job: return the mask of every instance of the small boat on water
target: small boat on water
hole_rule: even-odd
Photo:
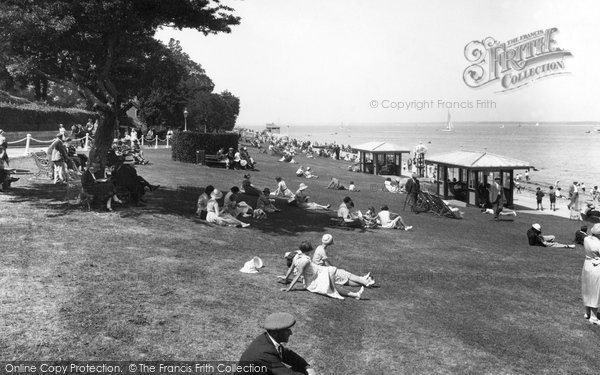
[[[446,128],[442,129],[441,130],[441,131],[450,132],[454,131],[454,126],[452,122],[450,113],[448,110],[447,120],[447,124]]]

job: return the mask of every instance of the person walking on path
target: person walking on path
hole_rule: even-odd
[[[420,191],[420,183],[417,177],[417,173],[412,173],[412,177],[406,182],[405,186],[405,190],[407,194],[404,204],[403,211],[405,210],[408,203],[410,203],[410,206],[413,212],[416,212],[416,206],[418,194]]]
[[[492,204],[494,212],[494,217],[497,221],[499,219],[499,215],[502,210],[504,205],[506,201],[503,187],[500,185],[501,179],[500,177],[496,177],[493,183],[490,184],[489,191],[489,202]]]
[[[581,214],[579,190],[577,181],[574,181],[572,185],[570,186],[569,190],[569,194],[570,202],[567,207],[570,211],[570,219],[580,221],[582,220]]]
[[[263,326],[265,332],[254,339],[244,352],[239,360],[235,375],[262,373],[269,374],[296,375],[316,375],[316,371],[312,368],[306,360],[292,350],[285,348],[282,344],[287,343],[292,333],[291,327],[295,325],[296,321],[294,317],[288,313],[279,312],[268,315],[265,320]]]

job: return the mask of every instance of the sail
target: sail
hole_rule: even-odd
[[[447,121],[447,125],[446,128],[442,129],[442,131],[454,131],[454,126],[452,122],[450,112],[448,111]]]

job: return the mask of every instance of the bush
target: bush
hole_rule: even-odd
[[[42,131],[57,130],[61,122],[67,130],[74,124],[85,124],[90,117],[96,117],[96,113],[72,108],[61,108],[39,105],[34,103],[17,105],[18,104],[3,102],[0,105],[0,128],[8,132],[29,131]]]
[[[195,132],[188,132],[176,131],[173,136],[172,141],[172,160],[192,163],[196,163],[196,150],[204,150],[205,154],[212,155],[216,154],[219,149],[223,148],[227,149],[232,147],[236,150],[238,146],[239,134],[235,133],[216,134]]]

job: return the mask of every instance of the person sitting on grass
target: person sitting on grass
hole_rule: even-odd
[[[281,210],[274,206],[274,199],[271,199],[270,196],[271,193],[269,188],[265,188],[261,194],[257,199],[256,208],[268,213],[280,212]]]
[[[276,196],[281,196],[287,199],[288,203],[290,203],[294,201],[295,200],[295,196],[291,190],[287,188],[287,186],[284,180],[279,176],[275,178],[277,182],[277,186],[276,190],[272,194]]]
[[[349,191],[360,192],[360,190],[356,188],[356,187],[353,181],[350,181],[350,183],[348,189]]]
[[[295,194],[296,203],[298,207],[310,210],[327,210],[332,206],[329,204],[325,205],[321,205],[314,202],[309,202],[309,196],[304,192],[308,187],[305,183],[300,183],[299,187]]]
[[[304,177],[304,175],[305,173],[302,165],[300,165],[296,172],[296,176],[299,177]]]
[[[250,180],[250,174],[245,174],[242,183],[242,190],[243,188],[245,194],[257,197],[261,195],[261,194],[260,190],[252,185],[251,181]]]
[[[575,238],[574,242],[577,244],[583,245],[584,241],[584,240],[588,235],[587,230],[588,232],[588,228],[587,225],[582,225],[584,226],[581,226],[580,230],[575,233]]]
[[[370,273],[370,272],[363,276],[358,276],[342,269],[338,268],[334,275],[334,282],[339,285],[360,286],[370,287],[375,284],[374,280]],[[315,250],[312,259],[314,263],[320,266],[324,266],[335,267],[328,258],[326,252],[326,248],[334,244],[333,237],[331,234],[324,234],[322,237],[322,243]]]
[[[240,190],[237,186],[233,186],[230,190],[225,196],[224,201],[224,206],[223,211],[230,214],[234,217],[240,216],[240,214],[244,217],[250,217],[252,212],[252,207],[243,201],[237,202],[238,195]]]
[[[534,223],[527,232],[527,236],[528,240],[530,246],[555,247],[568,248],[573,248],[576,246],[572,244],[568,245],[555,242],[555,236],[551,235],[542,235],[541,227],[539,223]]]
[[[197,210],[196,212],[198,216],[199,214],[201,220],[206,220],[207,212],[207,205],[211,194],[214,190],[215,189],[213,185],[208,185],[204,190],[204,191],[199,197],[197,203]]]
[[[242,222],[231,215],[220,210],[217,200],[222,198],[223,196],[222,192],[216,189],[211,193],[211,197],[207,204],[207,214],[206,218],[207,222],[214,223],[224,226],[229,226],[240,227],[244,228],[250,226],[250,224]]]
[[[400,215],[396,213],[390,212],[387,205],[383,205],[380,212],[376,215],[380,224],[381,228],[388,229],[401,229],[407,231],[413,228],[411,226],[407,226]]]
[[[365,287],[363,285],[358,292],[349,292],[337,286],[334,281],[335,275],[338,270],[336,267],[322,266],[315,264],[311,259],[311,255],[313,248],[309,241],[303,241],[299,247],[300,253],[295,255],[292,264],[283,278],[283,282],[287,283],[289,277],[296,268],[297,273],[287,288],[282,288],[281,291],[289,292],[300,278],[303,277],[306,289],[312,292],[338,299],[344,299],[344,297],[352,297],[360,300]]]
[[[312,174],[311,167],[309,166],[307,166],[304,175],[305,178],[309,179],[313,178],[318,179],[319,176]]]
[[[359,210],[357,213],[351,213],[350,209],[354,207],[354,203],[350,197],[346,196],[343,200],[338,209],[338,216],[342,219],[345,226],[353,228],[362,228],[363,226],[362,215]]]
[[[81,177],[81,183],[83,191],[87,194],[93,196],[92,204],[100,203],[105,206],[107,211],[113,211],[112,206],[112,202],[123,203],[116,195],[116,189],[111,180],[107,179],[104,171],[101,167],[99,163],[92,163],[83,173]]]
[[[384,182],[384,186],[386,190],[392,193],[399,193],[400,191],[400,184],[396,181],[392,181],[390,177],[387,177]]]
[[[327,189],[341,190],[345,190],[346,188],[341,184],[337,178],[332,177],[330,182],[327,187]]]
[[[143,196],[147,188],[151,191],[157,190],[161,185],[152,185],[142,177],[138,175],[137,171],[133,165],[133,160],[131,155],[127,155],[125,161],[118,161],[113,170],[111,177],[117,189],[120,187],[127,190],[130,195],[132,203],[137,206],[145,206]]]

